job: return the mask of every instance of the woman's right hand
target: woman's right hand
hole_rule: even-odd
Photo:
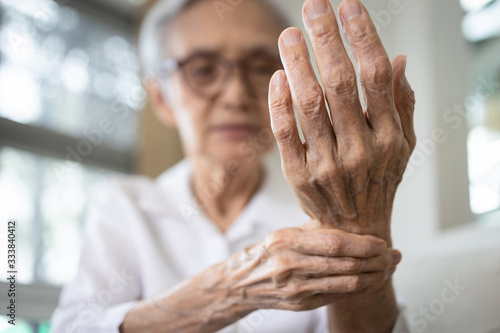
[[[318,229],[314,222],[310,222],[301,227],[281,229],[269,234],[263,242],[248,247],[233,256],[221,266],[226,272],[226,282],[218,285],[226,287],[229,294],[238,298],[246,305],[258,309],[279,309],[297,311],[304,311],[376,291],[391,276],[401,259],[400,251],[388,248],[385,241],[374,236],[350,234],[336,229]]]
[[[319,229],[319,222],[312,221],[300,227],[281,229],[270,234],[261,242],[250,246],[238,252],[228,259],[205,270],[153,299],[139,301],[127,314],[120,328],[120,332],[215,332],[258,309],[277,309],[303,311],[320,307],[337,301],[346,300],[378,290],[393,272],[402,255],[398,251],[388,248],[385,241],[370,235],[357,235],[334,229]]]

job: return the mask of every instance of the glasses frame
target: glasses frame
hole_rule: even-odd
[[[255,86],[250,81],[248,78],[249,69],[248,60],[256,56],[264,56],[276,62],[277,66],[274,72],[280,69],[284,69],[282,63],[279,57],[271,55],[266,51],[259,50],[239,59],[231,60],[217,52],[203,51],[196,52],[182,59],[167,58],[161,62],[157,68],[156,73],[158,78],[166,78],[179,69],[185,83],[198,95],[205,98],[213,98],[219,95],[224,89],[232,73],[235,69],[239,69],[243,75],[242,78],[247,88],[257,96],[259,95]],[[212,94],[208,94],[197,88],[192,85],[186,75],[185,66],[195,59],[202,56],[213,57],[219,65],[226,69],[225,75],[218,91]],[[268,84],[266,90],[266,98],[267,94]]]

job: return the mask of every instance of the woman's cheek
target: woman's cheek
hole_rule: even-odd
[[[176,96],[176,100],[174,104],[174,111],[178,126],[179,133],[182,139],[183,144],[188,154],[198,153],[203,150],[202,146],[204,139],[201,134],[205,132],[203,125],[208,121],[204,119],[202,110],[207,106],[196,96],[190,94],[188,89],[182,87],[180,83],[176,82],[172,88],[173,96]]]
[[[184,146],[187,151],[186,153],[190,154],[198,152],[201,148],[200,145],[203,140],[199,137],[202,132],[201,129],[196,129],[195,121],[190,115],[188,110],[182,110],[176,114],[178,124],[178,129]]]

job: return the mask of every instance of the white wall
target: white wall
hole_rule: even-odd
[[[456,130],[442,116],[457,104],[462,105],[466,97],[471,60],[470,47],[461,35],[461,23],[463,13],[458,0],[364,0],[365,4],[378,26],[379,32],[390,57],[403,54],[408,56],[407,76],[416,94],[415,127],[420,142],[413,156],[406,176],[398,191],[393,216],[393,236],[395,247],[401,249],[406,257],[416,257],[426,255],[438,248],[447,248],[451,251],[460,245],[458,239],[467,239],[470,247],[481,245],[488,238],[492,244],[500,234],[500,228],[479,230],[469,209],[466,144],[467,126],[465,118]],[[277,5],[286,9],[297,26],[304,30],[301,17],[302,0],[276,0]],[[341,0],[331,0],[332,4],[336,10]]]
[[[393,234],[395,246],[401,249],[405,255],[418,255],[424,248],[428,248],[437,237],[443,225],[455,224],[457,221],[444,221],[443,208],[449,208],[442,201],[443,184],[440,180],[443,176],[440,163],[448,161],[448,157],[444,159],[439,157],[447,151],[458,149],[464,159],[452,173],[455,178],[462,177],[460,191],[455,193],[467,194],[467,180],[465,156],[465,134],[460,145],[456,139],[448,138],[445,142],[433,140],[433,134],[438,129],[443,129],[449,137],[447,129],[440,123],[441,113],[456,102],[463,101],[465,94],[465,79],[461,74],[469,61],[464,51],[463,40],[460,29],[461,11],[458,1],[450,0],[433,1],[429,0],[412,1],[408,0],[400,0],[399,14],[392,15],[390,21],[381,21],[381,10],[388,14],[390,0],[367,1],[374,18],[380,22],[380,33],[390,57],[403,53],[408,56],[407,76],[416,94],[415,126],[419,143],[407,171],[407,176],[401,186],[398,193],[393,216]],[[457,51],[451,60],[455,63],[442,64],[444,60],[453,49]],[[461,207],[468,207],[467,198],[461,202]]]
[[[392,16],[389,23],[379,29],[381,35],[390,56],[402,53],[408,56],[408,77],[416,93],[417,100],[415,123],[419,143],[409,166],[410,174],[402,184],[399,190],[393,216],[395,246],[401,249],[407,257],[420,257],[439,252],[457,253],[467,249],[471,251],[496,245],[500,236],[499,224],[493,223],[493,227],[482,227],[470,210],[468,188],[466,139],[468,130],[467,119],[461,116],[461,124],[455,127],[445,115],[458,106],[464,106],[471,83],[478,79],[473,71],[472,46],[466,42],[461,33],[461,22],[464,14],[458,0],[418,0],[401,0],[401,13]],[[387,11],[392,0],[365,1],[376,20],[381,10]],[[499,214],[492,214],[482,219],[500,222]],[[443,131],[438,140],[434,140],[433,133],[437,130]],[[454,112],[454,117],[461,114]]]

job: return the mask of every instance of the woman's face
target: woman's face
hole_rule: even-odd
[[[194,89],[186,80],[181,70],[174,71],[162,84],[162,100],[155,106],[161,118],[179,129],[186,154],[191,157],[203,157],[221,163],[235,160],[241,163],[258,163],[266,152],[270,150],[274,142],[270,128],[267,94],[268,80],[265,84],[264,91],[255,88],[242,69],[233,69],[219,92],[213,96],[207,96]],[[167,28],[165,51],[172,59],[182,60],[199,53],[217,55],[232,61],[244,59],[256,59],[251,55],[260,54],[261,59],[279,59],[277,42],[282,26],[274,15],[264,6],[257,1],[240,1],[236,6],[230,6],[228,1],[223,3],[225,7],[218,7],[218,2],[210,1],[199,1],[180,14]],[[195,74],[204,74],[202,66]],[[257,72],[260,68],[258,63],[253,67]]]

